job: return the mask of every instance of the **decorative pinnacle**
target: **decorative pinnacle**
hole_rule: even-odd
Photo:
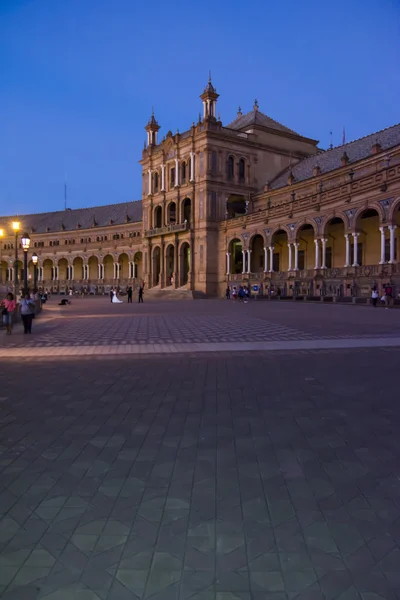
[[[259,106],[258,101],[256,98],[254,101],[254,110],[258,110]]]

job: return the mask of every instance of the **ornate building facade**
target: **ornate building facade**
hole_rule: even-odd
[[[262,113],[256,100],[252,110],[244,115],[239,108],[236,120],[225,126],[217,115],[218,95],[210,80],[202,95],[203,115],[183,134],[169,132],[159,140],[160,127],[153,114],[146,127],[147,139],[142,155],[142,200],[100,207],[0,218],[0,226],[3,230],[0,259],[0,285],[5,289],[13,284],[15,263],[15,239],[10,226],[15,219],[31,238],[31,250],[38,255],[38,286],[62,292],[71,287],[101,294],[112,286],[122,287],[144,281],[147,289],[189,289],[198,296],[221,296],[228,285],[249,285],[255,290],[279,289],[282,295],[366,296],[370,294],[371,286],[389,283],[400,292],[399,242],[400,208],[400,124],[324,152],[317,147],[318,141],[300,135]],[[33,280],[33,265],[29,260],[29,279]],[[16,267],[22,271],[21,260]]]

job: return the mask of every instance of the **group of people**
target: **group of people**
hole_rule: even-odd
[[[118,298],[118,292],[117,288],[111,288],[110,293],[110,299],[111,303],[122,303],[123,301]],[[138,303],[143,303],[144,286],[145,285],[141,284],[138,289]],[[127,288],[127,301],[128,303],[132,303],[133,293],[133,289],[131,286]]]
[[[32,334],[32,322],[35,317],[36,307],[36,302],[40,297],[38,293],[29,293],[21,294],[21,297],[17,303],[13,293],[9,292],[1,302],[0,306],[2,314],[2,321],[6,328],[6,334],[11,336],[13,327],[15,313],[19,310],[24,329],[24,334]]]
[[[373,307],[377,307],[379,297],[385,305],[386,310],[393,305],[393,290],[392,285],[388,284],[384,286],[382,297],[377,287],[375,285],[372,289],[371,295]],[[400,299],[400,293],[399,296]]]
[[[237,298],[242,302],[247,303],[250,296],[250,292],[248,287],[244,285],[245,286],[239,286],[239,291],[236,286],[233,286],[232,290],[232,292],[230,287],[228,286],[226,290],[226,299],[229,300],[232,295],[232,299],[234,302],[238,299]]]

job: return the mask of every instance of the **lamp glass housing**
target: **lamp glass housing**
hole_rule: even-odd
[[[17,232],[18,230],[19,232],[20,227],[20,223],[18,222],[12,222],[12,229]]]
[[[32,262],[35,266],[38,262],[38,257],[36,253],[35,252],[32,256]]]
[[[26,233],[25,232],[21,239],[21,241],[22,247],[24,251],[28,251],[28,250],[30,246],[30,236]]]

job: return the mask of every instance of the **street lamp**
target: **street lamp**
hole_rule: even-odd
[[[20,228],[20,223],[18,222],[12,222],[12,228],[15,233],[15,252],[14,273],[14,292],[15,296],[17,296],[18,290],[18,235]]]
[[[37,287],[37,269],[38,257],[36,253],[35,252],[32,256],[32,260],[34,267],[34,290],[36,293]]]
[[[26,233],[24,233],[21,239],[21,242],[24,253],[24,294],[28,293],[28,263],[27,258],[28,252],[30,245],[30,236]]]

